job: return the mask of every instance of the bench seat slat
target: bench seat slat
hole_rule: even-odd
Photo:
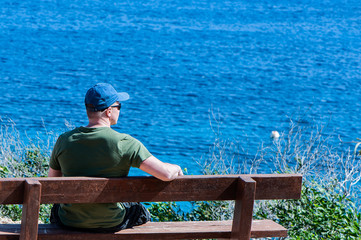
[[[149,222],[141,226],[123,230],[113,234],[91,233],[73,231],[61,229],[55,225],[43,224],[39,224],[39,240],[58,240],[62,239],[73,240],[83,239],[106,240],[141,239],[176,239],[217,238],[230,238],[231,234],[232,220],[226,221],[210,221],[188,222]],[[271,220],[253,220],[252,224],[251,233],[251,238],[272,237],[287,237],[287,229]],[[0,224],[0,240],[10,240],[19,239],[20,225],[18,224]]]

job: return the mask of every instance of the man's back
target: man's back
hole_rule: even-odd
[[[79,176],[102,177],[120,177],[127,176],[129,171],[130,167],[139,167],[140,163],[152,155],[149,152],[139,141],[128,135],[119,133],[107,127],[93,128],[79,127],[60,136],[54,148],[50,162],[50,167],[56,170],[61,169],[64,176]],[[82,228],[100,228],[112,227],[118,225],[122,222],[124,215],[124,207],[120,204],[61,204],[59,211],[59,216],[62,222],[66,225]]]
[[[141,164],[142,160],[146,159],[151,156],[148,150],[137,140],[126,134],[119,133],[107,127],[93,128],[80,127],[68,132],[62,134],[59,138],[54,148],[50,162],[50,167],[57,170],[61,170],[64,176],[78,176],[101,177],[120,177],[127,176],[129,171],[130,167],[137,167]]]

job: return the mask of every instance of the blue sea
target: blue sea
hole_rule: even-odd
[[[270,131],[286,132],[291,118],[302,116],[305,124],[328,124],[325,134],[336,136],[331,142],[336,148],[346,149],[355,145],[351,142],[361,138],[361,5],[358,0],[332,0],[328,1],[292,0],[229,1],[225,0],[140,1],[61,0],[0,0],[0,116],[5,124],[10,118],[24,137],[46,137],[47,132],[61,133],[70,127],[86,125],[87,121],[84,105],[84,96],[88,88],[99,82],[111,83],[118,91],[127,91],[132,98],[123,105],[119,122],[113,129],[130,134],[140,140],[154,155],[162,160],[179,164],[191,174],[200,173],[201,169],[197,162],[208,154],[216,138],[214,131],[221,131],[223,139],[240,142],[250,155],[255,154],[260,143],[270,144]]]

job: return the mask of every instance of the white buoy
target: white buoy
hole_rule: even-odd
[[[272,131],[270,137],[273,139],[278,139],[280,136],[279,132],[277,131]]]

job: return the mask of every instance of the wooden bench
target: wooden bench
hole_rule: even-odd
[[[268,174],[264,175],[236,175],[184,176],[170,182],[163,182],[152,177],[132,177],[111,179],[105,178],[72,177],[52,178],[6,178],[0,179],[0,204],[23,204],[23,212],[21,224],[0,224],[0,240],[5,239],[11,240],[15,239],[28,240],[44,239],[49,240],[65,240],[94,239],[98,240],[133,239],[198,239],[202,238],[243,239],[266,237],[287,237],[287,229],[270,220],[252,220],[254,200],[281,199],[300,199],[302,176],[295,174]],[[235,200],[234,221],[174,222],[150,222],[143,225],[113,233],[89,233],[62,229],[51,224],[38,224],[38,220],[40,204],[59,203],[92,203],[127,202],[204,201],[209,200]]]

